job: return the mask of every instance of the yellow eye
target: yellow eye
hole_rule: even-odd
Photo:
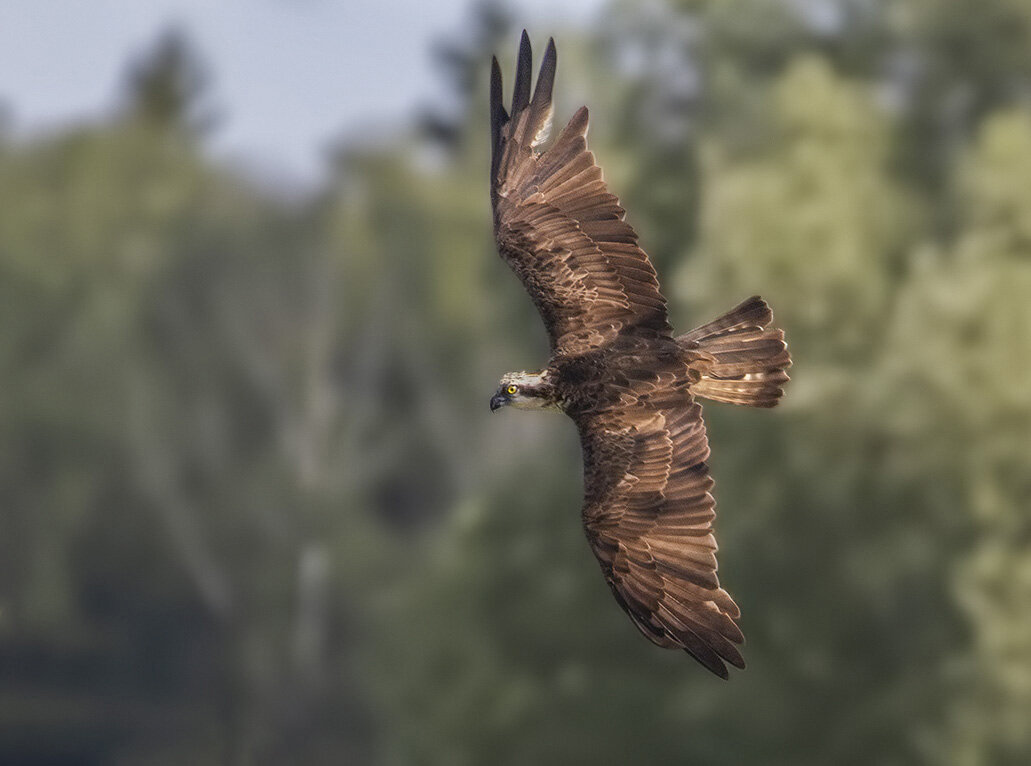
[[[513,385],[509,385],[506,390],[507,394],[512,395],[516,394],[518,390],[517,386]]]

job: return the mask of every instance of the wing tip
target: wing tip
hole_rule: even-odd
[[[557,50],[553,38],[550,38],[542,59],[532,100],[534,110],[548,109],[551,103],[555,76],[557,68]]]
[[[730,681],[730,674],[728,666],[732,666],[738,670],[746,670],[746,664],[744,658],[737,652],[718,651],[705,641],[705,646],[714,654],[706,656],[698,656],[706,652],[697,652],[686,646],[682,647],[683,651],[716,676],[725,681]]]
[[[512,117],[514,120],[529,103],[530,99],[530,87],[532,75],[532,49],[528,33],[525,28],[521,35],[511,110]]]
[[[567,126],[567,130],[572,129],[581,135],[586,136],[589,126],[589,110],[587,106],[583,105],[574,113]]]
[[[490,105],[492,124],[495,119],[498,108],[501,104],[502,88],[502,78],[500,65],[496,55],[491,59],[490,88]]]
[[[500,160],[501,150],[501,135],[503,127],[508,122],[509,117],[502,103],[503,94],[502,89],[502,77],[500,65],[496,56],[492,56],[490,83],[490,117],[491,139],[491,178],[495,178]]]

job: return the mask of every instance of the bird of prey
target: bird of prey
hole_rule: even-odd
[[[750,298],[722,316],[683,335],[674,337],[655,271],[586,144],[589,111],[584,107],[577,111],[549,148],[545,149],[552,116],[552,92],[557,60],[554,40],[549,41],[531,97],[531,43],[523,31],[510,112],[502,104],[501,72],[495,56],[490,81],[491,193],[497,250],[523,283],[543,319],[550,340],[551,358],[542,371],[506,373],[489,406],[563,410],[578,426],[584,461],[583,523],[590,544],[615,599],[645,636],[659,646],[684,650],[710,671],[727,679],[727,663],[743,669],[738,606],[717,579],[713,484],[706,461],[710,453],[699,398],[754,407],[774,407],[782,395],[790,359],[782,331],[771,326],[773,312],[759,296]]]

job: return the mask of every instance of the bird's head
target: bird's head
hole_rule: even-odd
[[[553,397],[553,389],[547,379],[547,371],[533,373],[521,372],[509,373],[503,376],[496,392],[490,400],[490,407],[492,412],[502,407],[510,405],[522,409],[546,409],[558,407]]]

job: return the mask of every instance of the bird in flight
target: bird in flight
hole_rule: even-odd
[[[531,96],[531,42],[523,31],[510,112],[502,104],[501,71],[494,57],[490,85],[491,147],[491,194],[497,250],[523,283],[543,319],[550,341],[551,358],[541,371],[507,373],[489,402],[492,412],[504,406],[564,411],[578,426],[584,461],[583,523],[590,544],[615,599],[645,636],[659,646],[684,650],[710,671],[727,679],[727,663],[743,669],[739,608],[717,579],[713,484],[706,461],[710,453],[699,398],[754,407],[774,407],[782,395],[790,359],[782,331],[772,327],[772,311],[759,296],[750,298],[722,316],[683,335],[674,336],[655,271],[586,144],[589,111],[582,106],[545,151],[552,115],[552,93],[557,61],[554,41],[550,39]]]

